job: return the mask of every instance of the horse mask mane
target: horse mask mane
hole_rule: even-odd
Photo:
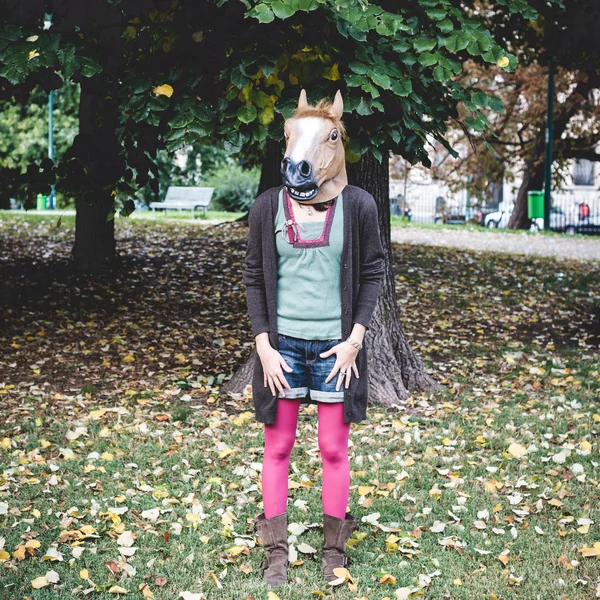
[[[296,111],[293,116],[285,121],[284,128],[286,143],[286,151],[281,164],[282,180],[291,198],[303,204],[314,204],[328,201],[336,197],[348,183],[345,162],[345,154],[342,138],[345,132],[341,117],[343,113],[343,101],[340,91],[337,92],[333,104],[323,99],[316,106],[308,105],[306,91],[302,89]]]

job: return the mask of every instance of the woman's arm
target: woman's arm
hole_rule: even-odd
[[[273,395],[279,394],[285,397],[285,389],[291,389],[283,373],[282,369],[288,372],[292,371],[278,351],[271,346],[269,338],[269,327],[266,295],[263,266],[262,240],[263,230],[263,218],[261,212],[261,202],[257,199],[251,206],[248,217],[249,227],[248,242],[246,256],[246,269],[242,281],[246,286],[246,294],[248,310],[253,334],[255,338],[257,351],[262,366],[264,378],[263,382],[265,387],[269,386]]]
[[[250,207],[248,219],[249,227],[248,241],[245,262],[246,268],[241,282],[246,286],[246,295],[248,311],[252,329],[253,336],[269,331],[268,316],[263,266],[261,204],[258,199]]]

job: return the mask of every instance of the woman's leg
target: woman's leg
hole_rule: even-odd
[[[300,399],[278,399],[275,424],[265,424],[264,437],[265,442],[262,475],[262,493],[265,517],[270,518],[286,512],[288,489],[289,460],[296,438],[297,419],[300,405]]]
[[[319,402],[318,407],[318,441],[323,464],[322,493],[323,512],[334,517],[344,519],[349,496],[350,474],[348,454],[348,442],[350,427],[350,423],[344,423],[344,402],[334,403],[327,403]]]

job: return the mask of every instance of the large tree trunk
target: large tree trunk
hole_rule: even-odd
[[[77,268],[86,270],[104,266],[114,261],[116,254],[114,231],[114,221],[109,216],[113,208],[117,184],[125,173],[126,163],[122,146],[116,135],[116,130],[122,117],[119,99],[123,69],[123,52],[125,40],[122,36],[123,29],[121,8],[110,2],[82,3],[70,0],[57,4],[54,14],[56,31],[68,33],[79,23],[77,19],[85,13],[84,21],[94,28],[96,50],[101,57],[102,72],[90,77],[81,77],[81,91],[79,113],[79,132],[65,157],[71,161],[67,167],[71,179],[70,188],[79,190],[75,198],[76,208],[76,231],[73,255]]]
[[[111,105],[111,100],[103,90],[104,80],[97,76],[82,80],[79,117],[79,133],[77,142],[81,155],[81,165],[89,177],[89,184],[76,199],[76,229],[73,253],[76,268],[83,270],[94,269],[111,263],[115,259],[116,251],[114,232],[114,219],[108,218],[114,203],[109,184],[113,171],[115,157],[107,155],[107,148],[112,152],[117,150],[112,142],[114,137],[114,122],[110,115],[114,109]]]
[[[280,164],[285,151],[285,144],[281,141],[267,138],[266,143],[266,150],[264,159],[261,166],[261,175],[257,195],[273,187],[281,185],[282,178],[280,170]]]
[[[362,156],[358,163],[348,165],[349,182],[367,191],[375,198],[378,209],[381,238],[385,256],[385,274],[377,305],[366,338],[369,350],[370,398],[372,402],[388,405],[399,405],[407,396],[408,391],[425,391],[439,388],[439,384],[424,370],[423,364],[406,339],[401,328],[395,292],[391,243],[389,196],[389,163],[387,152],[380,164],[371,153]]]
[[[378,205],[380,229],[385,256],[385,276],[371,325],[367,333],[367,341],[369,349],[370,396],[371,402],[387,405],[401,405],[408,395],[408,391],[423,391],[437,389],[440,385],[425,371],[421,361],[407,341],[401,328],[396,300],[392,262],[389,199],[389,163],[386,156],[380,165],[372,154],[367,154],[357,163],[349,166],[348,172],[350,183],[366,190],[374,197]],[[222,390],[227,393],[240,393],[250,381],[256,353],[254,349],[249,358]]]

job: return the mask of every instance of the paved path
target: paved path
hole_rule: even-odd
[[[449,247],[456,247],[474,250],[516,253],[567,258],[584,261],[595,260],[600,260],[600,236],[537,235],[525,232],[521,233],[510,233],[491,231],[475,231],[449,227],[437,228],[401,227],[392,229],[392,241],[400,243],[422,244]]]

